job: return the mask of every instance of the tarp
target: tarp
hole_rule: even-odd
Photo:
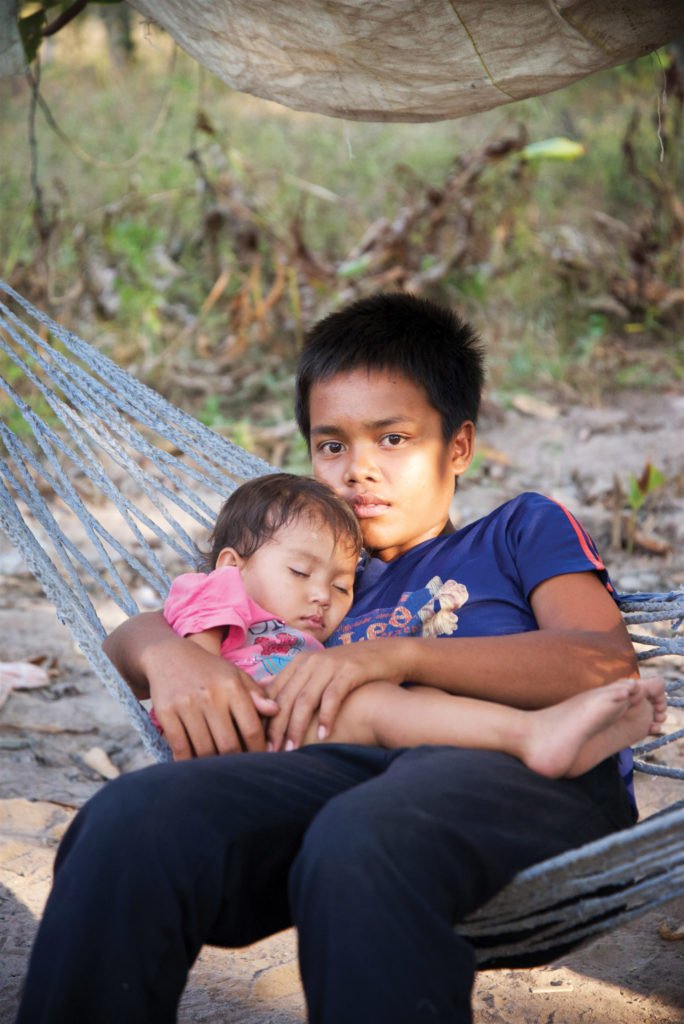
[[[166,30],[186,52],[234,88],[300,110],[364,121],[428,121],[455,118],[564,87],[587,75],[651,52],[684,32],[684,0],[379,0],[132,0],[133,7]]]

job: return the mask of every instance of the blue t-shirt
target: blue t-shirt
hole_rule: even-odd
[[[425,541],[389,563],[369,558],[358,570],[353,608],[326,645],[334,645],[369,639],[426,632],[425,622],[431,619],[436,626],[433,636],[475,637],[514,634],[538,629],[529,600],[532,590],[544,580],[563,574],[594,570],[612,595],[613,587],[593,541],[579,523],[562,505],[542,495],[526,492],[501,506],[485,517],[454,532]],[[632,754],[628,749],[619,755],[620,771],[632,798]]]

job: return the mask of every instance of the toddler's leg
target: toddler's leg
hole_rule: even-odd
[[[345,700],[329,737],[329,741],[381,746],[390,749],[423,745],[448,745],[504,752],[518,758],[531,769],[552,778],[577,776],[584,773],[609,756],[636,742],[658,727],[666,716],[664,681],[653,678],[621,680],[597,689],[581,693],[550,707],[532,711],[447,693],[439,689],[425,686],[405,688],[386,683],[371,683],[357,689]],[[306,743],[319,742],[314,721],[305,739]]]
[[[382,730],[382,725],[397,715],[401,716],[403,702],[400,695],[405,691],[391,683],[368,683],[352,692],[344,701],[339,711],[331,731],[324,742],[349,743],[371,746],[380,746],[393,749],[403,745],[397,742],[387,742],[387,737]],[[317,735],[318,721],[315,715],[306,733],[303,746],[322,742]]]
[[[528,712],[488,701],[450,694],[440,689],[422,685],[401,687],[394,684],[378,682],[365,684],[351,693],[342,705],[327,741],[379,746],[389,749],[418,746],[423,744],[460,746],[475,749],[497,750],[520,757],[520,744],[517,733],[526,733]],[[313,721],[305,737],[305,744],[317,743],[317,721]]]
[[[583,774],[614,753],[639,741],[650,733],[657,733],[666,716],[665,685],[662,679],[653,677],[641,679],[623,679],[577,695],[559,704],[530,713],[519,756],[530,768],[551,777],[573,777]]]

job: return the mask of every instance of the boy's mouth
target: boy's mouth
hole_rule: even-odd
[[[390,508],[390,504],[374,494],[366,492],[366,493],[356,495],[351,498],[350,502],[358,518],[371,518],[382,514]]]

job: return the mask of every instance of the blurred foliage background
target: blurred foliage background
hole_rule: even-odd
[[[616,388],[682,389],[684,379],[684,153],[682,149],[684,62],[675,47],[590,78],[566,90],[456,121],[417,125],[344,122],[300,113],[229,90],[123,3],[91,8],[44,44],[28,75],[0,80],[1,127],[0,164],[0,276],[46,311],[183,407],[272,462],[300,468],[305,458],[292,421],[292,382],[298,345],[312,321],[350,299],[380,289],[408,289],[451,305],[471,319],[488,342],[491,392],[501,397],[520,389],[563,394],[595,405]]]

